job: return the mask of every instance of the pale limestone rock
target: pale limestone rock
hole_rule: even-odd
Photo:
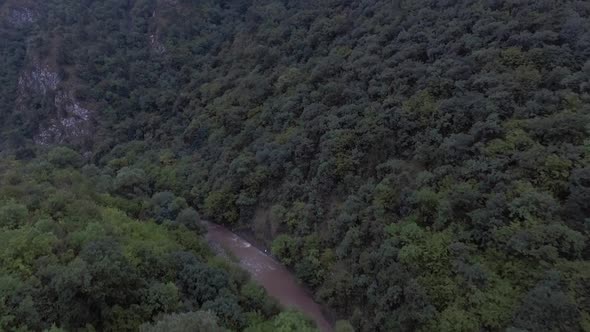
[[[36,18],[35,13],[31,9],[27,8],[12,8],[8,13],[7,18],[9,23],[15,26],[20,27],[28,25],[35,22]]]

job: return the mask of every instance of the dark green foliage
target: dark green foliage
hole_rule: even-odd
[[[160,223],[166,220],[176,220],[179,215],[182,211],[187,208],[187,204],[185,200],[181,198],[176,197],[173,193],[169,192],[158,192],[153,195],[151,199],[150,204],[151,213],[155,220]]]
[[[182,225],[186,227],[191,230],[197,231],[200,233],[204,233],[203,228],[200,223],[201,222],[200,217],[198,213],[195,209],[191,208],[185,208],[178,214],[175,220],[177,224]]]
[[[570,331],[579,329],[578,323],[580,314],[579,310],[573,301],[560,288],[560,284],[559,276],[554,275],[548,280],[542,280],[532,289],[526,295],[521,305],[515,313],[514,322],[515,326],[521,328],[532,329],[536,331]]]
[[[146,193],[146,186],[147,180],[144,170],[125,167],[119,170],[113,184],[115,192],[130,197],[141,196]]]
[[[18,127],[23,125],[23,119],[18,116],[11,116],[16,99],[18,89],[19,75],[25,63],[26,53],[26,37],[29,29],[27,27],[19,28],[10,26],[4,22],[0,22],[0,124],[0,128],[2,128],[0,148],[11,146],[15,148],[19,148],[25,145],[26,139],[24,135],[18,131]],[[0,16],[2,21],[6,21],[6,17],[1,12]],[[6,7],[6,4],[0,4],[0,8]]]
[[[106,203],[126,199],[98,193],[95,186],[104,176],[85,167],[83,177],[78,168],[68,163],[47,163],[43,159],[53,159],[55,153],[25,163],[8,160],[0,160],[0,330],[9,331],[57,329],[80,330],[136,331],[140,327],[147,331],[168,331],[169,327],[180,330],[224,331],[228,328],[241,330],[248,326],[272,319],[279,311],[268,305],[269,300],[262,289],[254,302],[251,296],[242,295],[242,289],[250,284],[248,278],[235,273],[233,263],[212,264],[213,257],[193,228],[199,220],[195,210],[186,208],[186,202],[170,193],[155,194],[149,201],[156,204],[158,214],[163,215],[162,209],[169,209],[179,215],[178,223],[187,227],[168,227],[144,220],[128,218],[129,211],[121,210]],[[140,206],[151,207],[147,197],[142,196]],[[119,205],[134,207],[133,203]]]
[[[82,156],[77,152],[73,150],[66,147],[57,147],[48,152],[47,158],[50,163],[59,168],[72,167],[81,167],[83,163]]]
[[[353,332],[355,331],[352,325],[347,321],[340,320],[335,323],[334,330],[336,332]]]
[[[0,206],[0,227],[4,228],[13,229],[18,227],[26,222],[26,218],[28,213],[27,207],[21,204],[16,203],[13,201],[8,201]]]
[[[263,323],[250,327],[245,330],[247,332],[312,332],[317,331],[310,323],[306,317],[299,313],[292,311],[288,311],[282,313],[275,317],[272,321]]]
[[[178,313],[163,316],[160,320],[152,324],[145,324],[139,327],[141,332],[168,332],[172,331],[177,332],[219,332],[226,331],[217,324],[217,318],[211,312],[203,311],[196,311],[198,312]]]
[[[261,308],[261,313],[266,316],[269,316],[278,313],[278,305],[274,299],[269,298],[266,294],[264,289],[259,285],[253,282],[248,282],[242,286],[241,293],[244,299],[244,301],[248,306],[253,307]]]
[[[51,121],[55,106],[50,98],[28,97],[28,112],[16,112],[19,74],[34,58],[48,59],[65,78],[61,88],[74,90],[77,99],[95,107],[97,132],[80,146],[97,169],[92,176],[98,203],[123,210],[131,216],[163,223],[168,233],[191,231],[198,212],[203,218],[233,226],[251,228],[335,313],[361,331],[589,330],[590,322],[587,284],[590,254],[590,153],[590,2],[567,0],[519,1],[167,1],[96,1],[52,0],[36,5],[41,18],[29,27],[1,26],[0,75],[0,120],[3,124],[2,142],[13,147],[18,158],[31,158],[38,151],[30,145],[40,126]],[[70,150],[60,149],[34,170],[40,186],[26,191],[18,174],[7,174],[6,181],[12,184],[0,198],[0,206],[23,204],[29,211],[6,214],[1,218],[9,231],[22,222],[33,228],[39,208],[47,220],[87,221],[69,202],[76,197],[62,187],[78,186],[81,177],[66,175],[79,161]],[[236,289],[225,272],[194,262],[171,272],[164,257],[136,250],[155,265],[118,273],[160,274],[174,279],[180,293],[191,292],[190,311],[206,303],[228,327],[245,327],[234,298],[220,299],[220,293]],[[15,317],[31,317],[33,327],[38,316],[23,295],[12,302]],[[75,245],[75,255],[89,242],[108,239],[108,228],[96,226]],[[13,237],[45,248],[56,239],[25,234]],[[145,314],[125,308],[107,313],[120,320]],[[252,291],[243,290],[244,300],[264,308],[266,304],[252,299]],[[268,321],[258,327],[264,331],[277,328]],[[208,280],[211,284],[197,284],[193,274]],[[101,225],[100,213],[92,213],[95,224]],[[68,229],[51,231],[58,239]],[[26,201],[14,200],[25,192]]]
[[[208,217],[218,220],[222,222],[230,224],[234,224],[238,219],[239,215],[236,207],[235,206],[235,196],[230,193],[226,191],[216,191],[211,193],[210,193],[204,201],[203,205],[204,211]]]

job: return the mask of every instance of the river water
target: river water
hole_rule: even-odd
[[[283,306],[297,309],[302,312],[315,321],[319,329],[324,332],[330,332],[333,330],[330,324],[322,312],[320,307],[312,298],[305,288],[299,284],[291,272],[272,257],[257,248],[247,241],[222,226],[208,222],[204,222],[207,228],[207,240],[214,245],[221,247],[238,258],[240,266],[249,272],[254,280],[264,287],[269,295],[277,299]]]

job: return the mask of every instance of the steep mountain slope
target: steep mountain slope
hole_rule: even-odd
[[[52,0],[30,3],[32,15],[3,14],[2,41],[3,81],[1,92],[5,145],[22,158],[31,155],[38,144],[67,143],[88,153],[88,161],[100,166],[105,185],[114,193],[137,200],[136,217],[142,217],[142,202],[160,191],[174,191],[208,217],[231,226],[251,228],[328,305],[362,331],[419,330],[458,331],[520,329],[533,331],[584,330],[590,325],[588,296],[590,189],[589,125],[590,101],[590,4],[586,1],[426,1],[310,1]],[[135,179],[139,193],[119,184],[125,179]]]

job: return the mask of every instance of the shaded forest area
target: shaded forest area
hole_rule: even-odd
[[[300,313],[282,310],[237,264],[213,254],[200,236],[204,232],[198,213],[182,199],[169,192],[157,193],[143,208],[145,216],[142,221],[131,218],[135,203],[105,188],[98,167],[84,164],[81,155],[67,148],[56,148],[41,157],[24,163],[9,158],[0,162],[0,331],[132,331],[153,332],[186,331],[246,331],[250,332],[291,331],[317,331],[309,320]]]
[[[4,14],[0,30],[0,113],[3,153],[19,159],[3,167],[18,174],[41,151],[57,143],[81,152],[81,163],[94,170],[97,192],[107,192],[125,213],[114,218],[152,220],[163,227],[172,223],[177,199],[191,212],[231,227],[249,227],[272,248],[272,252],[314,290],[315,297],[360,331],[590,331],[590,136],[590,2],[569,0],[325,1],[52,0],[23,2],[33,15],[10,16],[11,1],[0,1]],[[91,112],[88,131],[47,135],[55,119],[67,119],[58,97],[64,93]],[[30,94],[38,84],[21,87],[28,71],[55,75],[41,75],[44,91]],[[20,204],[9,191],[2,204]],[[224,326],[243,330],[245,323],[232,322]],[[153,277],[163,289],[172,280]],[[49,313],[40,313],[40,319],[51,320]],[[164,206],[155,214],[153,204]]]

